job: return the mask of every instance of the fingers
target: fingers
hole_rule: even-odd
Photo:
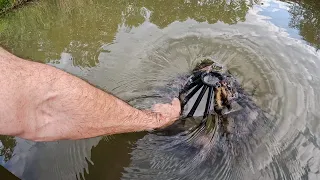
[[[179,99],[175,98],[174,98],[171,103],[172,104],[155,104],[152,109],[154,112],[159,113],[170,119],[179,117],[181,109],[180,103]]]
[[[180,108],[180,100],[177,98],[175,98],[173,99],[171,104],[175,107],[175,106],[179,106]]]
[[[181,109],[180,102],[178,98],[174,98],[171,103],[165,104],[155,104],[152,109],[154,110],[152,111],[156,113],[161,116],[157,116],[158,120],[158,127],[165,127],[173,123],[179,118]]]
[[[153,108],[151,108],[155,111],[160,111],[164,109],[168,109],[166,108],[173,106],[170,104],[157,104],[153,105]]]
[[[174,98],[171,104],[172,104],[173,107],[176,114],[174,115],[177,117],[180,115],[181,111],[181,107],[180,100],[178,98]]]

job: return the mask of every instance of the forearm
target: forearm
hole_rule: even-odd
[[[1,91],[0,104],[0,134],[15,135],[28,139],[46,141],[61,139],[76,139],[87,138],[107,134],[111,134],[146,130],[155,128],[161,126],[160,122],[161,116],[154,113],[149,113],[135,109],[124,102],[92,86],[80,79],[62,71],[44,64],[26,61],[16,57],[0,49],[0,71],[5,73],[0,73],[0,82],[3,86]]]
[[[57,89],[45,94],[46,98],[40,104],[36,105],[37,119],[36,121],[41,123],[35,127],[38,127],[35,139],[40,140],[71,139],[79,139],[108,134],[113,134],[140,131],[155,128],[157,123],[157,116],[152,113],[147,113],[133,108],[117,98],[91,86],[84,82],[71,76],[66,75],[66,77],[62,77],[60,82],[55,85]],[[65,87],[65,89],[61,89],[61,87]]]
[[[155,128],[157,125],[158,120],[156,115],[152,113],[148,113],[134,108],[117,98],[98,89],[75,77],[61,71],[51,74],[51,76],[58,76],[60,79],[54,79],[55,83],[53,83],[49,89],[37,94],[37,96],[42,93],[42,100],[35,104],[36,120],[39,124],[37,124],[36,137],[32,139],[41,140],[70,139],[79,139],[92,137],[101,135],[140,131]],[[48,81],[44,80],[41,84],[41,86]]]

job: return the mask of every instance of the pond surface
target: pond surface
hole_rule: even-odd
[[[259,109],[246,109],[247,116],[235,122],[235,133],[230,140],[219,136],[214,136],[213,141],[210,133],[201,133],[191,137],[179,134],[165,136],[154,133],[133,133],[75,141],[62,141],[46,143],[37,143],[14,137],[0,136],[0,164],[22,179],[236,179],[267,179],[308,179],[315,180],[320,179],[320,83],[320,53],[316,50],[320,49],[320,4],[318,0],[291,1],[286,2],[271,0],[254,1],[234,0],[195,1],[191,0],[166,1],[142,0],[95,0],[41,0],[35,1],[0,18],[0,44],[13,53],[24,58],[49,64],[82,78],[99,87],[116,95],[138,108],[148,108],[156,102],[167,102],[178,93],[177,87],[167,86],[180,76],[187,73],[203,58],[209,57],[223,65],[236,77],[248,94],[252,95],[252,101]]]

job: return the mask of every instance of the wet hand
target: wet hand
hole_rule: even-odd
[[[179,118],[181,110],[181,107],[179,99],[176,98],[175,97],[171,103],[172,104],[155,104],[153,107],[153,112],[157,114],[157,128],[165,127],[170,125],[176,121]]]

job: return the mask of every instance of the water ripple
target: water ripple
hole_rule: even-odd
[[[204,130],[182,136],[183,133],[162,135],[156,134],[150,134],[139,140],[136,147],[132,153],[132,161],[123,176],[124,179],[147,179],[151,177],[157,179],[306,179],[306,171],[315,172],[311,176],[315,177],[319,176],[319,161],[315,161],[315,153],[319,151],[318,140],[319,135],[313,136],[316,131],[309,132],[309,139],[304,133],[312,121],[311,114],[318,114],[315,109],[318,102],[319,77],[315,67],[318,67],[319,56],[306,50],[306,46],[285,36],[276,36],[277,29],[264,28],[265,24],[253,25],[242,23],[235,26],[238,33],[234,33],[231,27],[221,25],[217,26],[201,24],[195,25],[190,21],[187,28],[178,23],[167,29],[167,34],[159,37],[146,48],[147,57],[141,59],[140,63],[135,72],[142,81],[151,86],[156,87],[151,91],[159,97],[165,93],[167,98],[159,98],[158,101],[165,101],[171,97],[176,96],[183,81],[183,77],[203,58],[209,57],[222,64],[237,78],[245,92],[239,104],[242,108],[241,110],[230,114],[228,118],[231,132],[227,138],[222,134],[223,130],[219,127],[213,135]],[[157,77],[158,81],[154,81],[144,77]],[[150,100],[144,99],[138,102],[144,104]],[[263,34],[269,32],[269,37]],[[173,89],[172,84],[178,84]],[[163,88],[163,84],[168,84]],[[251,31],[247,30],[251,27]],[[136,89],[144,89],[140,87]]]

